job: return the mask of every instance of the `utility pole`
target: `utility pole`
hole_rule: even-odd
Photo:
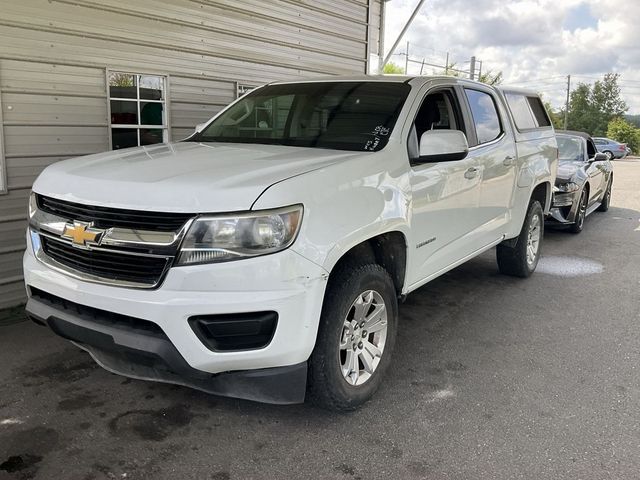
[[[423,56],[423,58],[420,70],[420,75],[424,74],[423,73],[423,70],[425,62],[425,58]]]
[[[474,56],[472,56],[470,62],[470,79],[473,80],[475,79],[475,73],[476,57]]]
[[[410,44],[409,41],[407,41],[406,45],[406,49],[405,68],[405,75],[408,75],[409,54],[409,48]]]
[[[448,75],[449,65],[449,52],[447,52],[446,55],[446,62],[445,71],[445,75]]]
[[[567,74],[567,85],[566,100],[564,118],[564,129],[567,130],[568,124],[568,112],[569,108],[570,92],[571,76]]]

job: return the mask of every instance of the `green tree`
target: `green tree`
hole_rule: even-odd
[[[607,137],[622,143],[626,143],[634,152],[638,152],[640,149],[640,130],[632,124],[620,117],[616,117],[609,122],[606,134]]]
[[[503,72],[499,71],[495,73],[491,70],[489,70],[478,76],[477,81],[490,85],[498,85],[502,83],[503,79]],[[456,63],[450,63],[446,69],[441,72],[441,76],[442,75],[457,77],[467,77],[460,70],[456,69]]]
[[[596,121],[593,114],[594,109],[590,101],[591,89],[589,84],[580,83],[577,88],[572,91],[570,95],[570,99],[568,117],[568,129],[572,130],[581,131],[592,134],[596,127]]]
[[[389,62],[383,66],[383,74],[404,74],[404,68],[392,62]]]
[[[621,116],[629,109],[620,95],[620,88],[618,84],[619,74],[607,73],[602,80],[597,81],[591,86],[581,82],[576,89],[571,92],[568,119],[568,128],[589,133],[595,136],[601,136],[605,134],[609,123],[613,118]]]
[[[478,80],[483,83],[490,85],[498,85],[502,83],[503,79],[503,72],[499,71],[495,73],[491,70],[489,70],[479,75]]]
[[[546,99],[543,103],[552,123],[553,127],[556,129],[564,129],[564,110],[557,110],[559,111],[554,110],[552,106]]]

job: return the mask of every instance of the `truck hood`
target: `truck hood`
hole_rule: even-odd
[[[345,160],[358,153],[323,149],[254,144],[210,143],[179,142],[175,143],[133,148],[80,157],[55,163],[44,170],[34,184],[33,189],[37,193],[72,202],[142,210],[198,213],[248,210],[265,189],[277,182]]]

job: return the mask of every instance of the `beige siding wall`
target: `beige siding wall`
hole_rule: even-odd
[[[235,98],[238,84],[257,85],[275,80],[322,74],[364,73],[367,67],[367,53],[378,55],[381,0],[110,0],[0,0],[0,168],[0,175],[6,174],[6,182],[0,179],[0,214],[0,308],[20,303],[25,298],[20,262],[25,243],[26,207],[29,190],[34,179],[47,165],[65,158],[107,150],[109,142],[106,70],[166,75],[168,79],[168,109],[171,138],[175,140],[189,136],[195,125],[206,120]]]

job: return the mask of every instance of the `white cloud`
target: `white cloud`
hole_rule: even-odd
[[[475,55],[482,63],[483,70],[503,71],[505,83],[534,88],[540,91],[557,107],[565,103],[566,75],[571,74],[574,86],[577,82],[590,83],[609,72],[620,72],[623,97],[630,107],[630,113],[640,113],[640,34],[636,22],[640,15],[640,2],[629,2],[625,0],[506,0],[428,0],[395,52],[404,52],[407,39],[410,43],[410,55],[411,59],[444,65],[447,52],[459,68],[468,69],[470,56]],[[385,32],[385,46],[389,48],[419,0],[390,0],[387,4],[387,16]],[[418,74],[422,65],[412,63],[408,73]],[[427,74],[440,73],[440,69],[425,67],[423,72]],[[404,65],[404,57],[395,54],[391,60]]]

